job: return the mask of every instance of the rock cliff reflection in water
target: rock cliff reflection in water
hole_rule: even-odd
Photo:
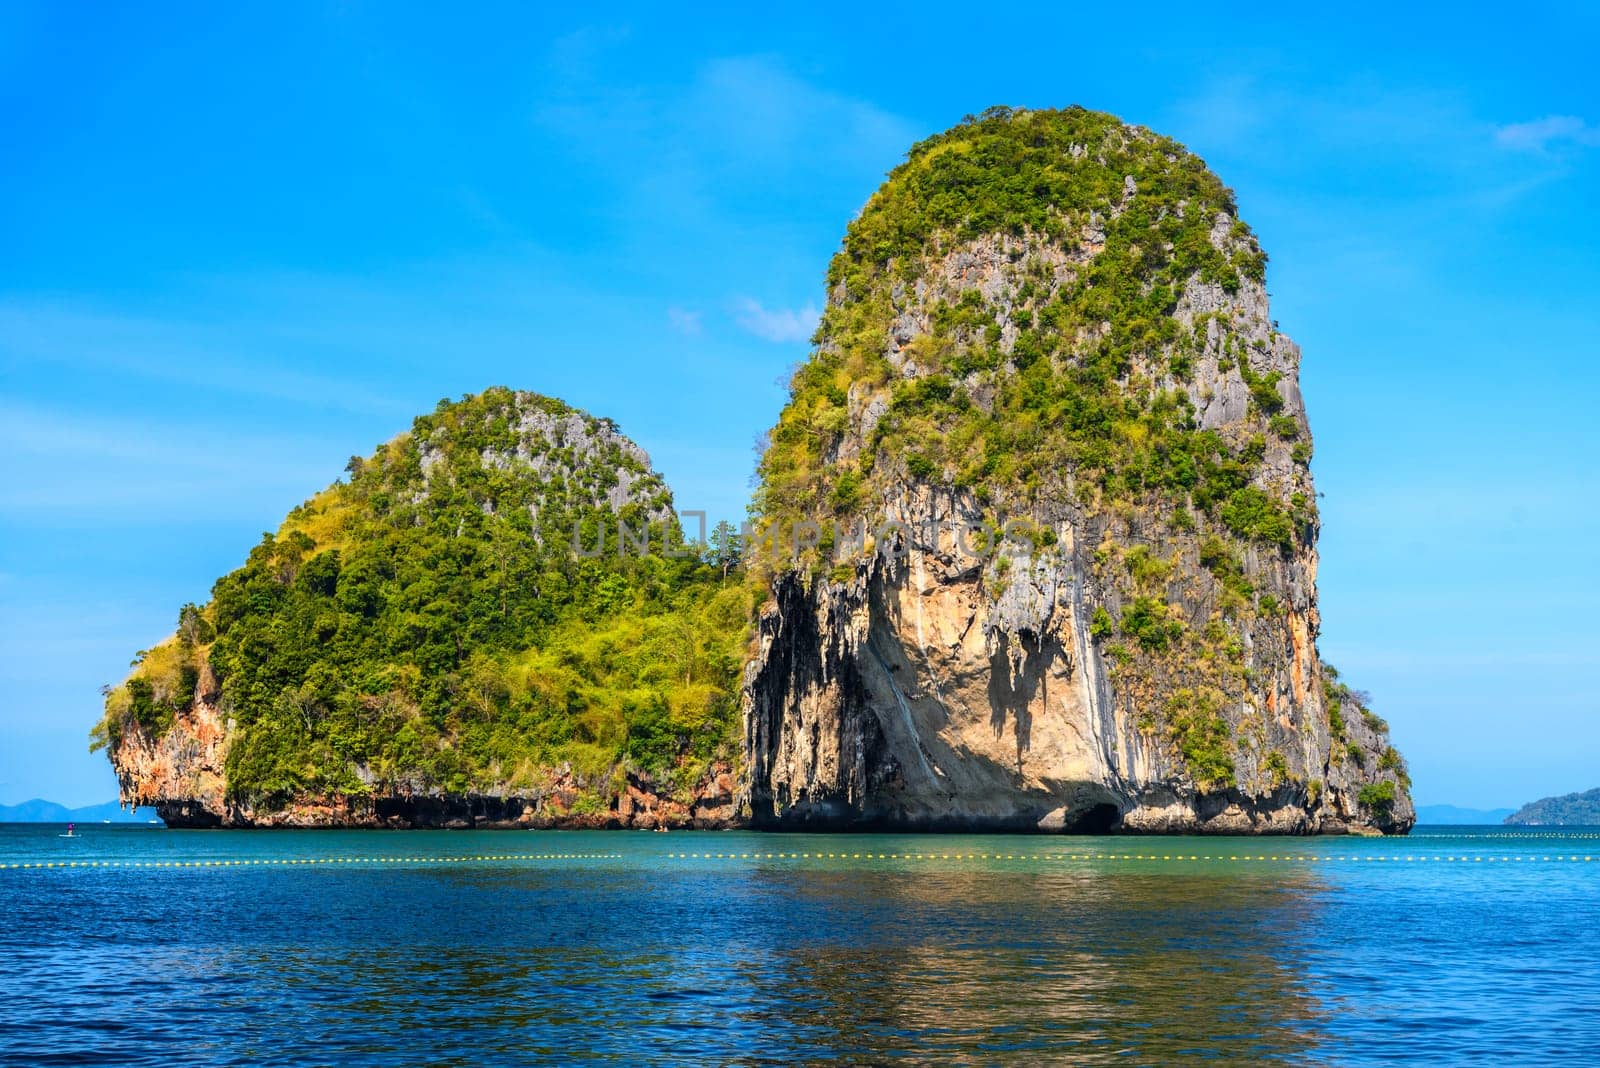
[[[68,855],[49,828],[0,827],[0,863],[347,858],[342,864],[0,870],[8,914],[0,949],[7,998],[0,1006],[0,1057],[11,1063],[471,1064],[541,1062],[793,1063],[798,1061],[1161,1062],[1208,1055],[1232,1062],[1387,1063],[1399,1060],[1549,1063],[1600,1043],[1595,896],[1600,864],[1550,860],[1461,863],[1405,860],[1405,855],[1568,856],[1600,842],[1492,838],[1292,841],[577,834],[187,833],[104,828]],[[939,852],[935,859],[685,858],[681,852],[865,852]],[[440,859],[542,851],[612,855],[594,859]],[[1183,853],[1208,860],[1124,859]],[[1230,853],[1297,859],[1233,861]]]

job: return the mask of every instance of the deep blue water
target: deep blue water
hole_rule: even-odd
[[[1600,832],[1425,827],[1406,840],[1312,840],[500,832],[184,832],[93,824],[69,841],[52,825],[0,825],[0,1063],[28,1065],[682,1063],[1097,1063],[1594,1064],[1600,1036]]]

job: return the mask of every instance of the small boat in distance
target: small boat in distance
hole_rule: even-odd
[[[63,838],[75,838],[82,837],[75,832],[75,824],[69,823],[67,832],[57,836]]]

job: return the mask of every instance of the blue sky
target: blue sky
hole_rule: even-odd
[[[114,796],[113,776],[85,744],[98,693],[293,506],[439,399],[499,383],[550,393],[615,420],[650,452],[685,506],[740,516],[758,435],[770,424],[822,298],[821,274],[849,219],[911,142],[992,104],[1095,107],[1180,138],[1230,183],[1269,252],[1274,314],[1301,346],[1322,500],[1322,649],[1354,685],[1370,690],[1412,765],[1419,801],[1491,806],[1600,785],[1600,574],[1596,458],[1600,453],[1600,82],[1591,71],[1600,22],[1577,5],[1409,15],[1397,5],[1330,12],[1279,4],[1266,13],[1147,4],[1106,17],[1104,6],[816,6],[790,15],[610,8],[586,16],[488,4],[455,21],[434,4],[72,5],[0,4],[0,570],[0,803],[39,795],[77,805]]]

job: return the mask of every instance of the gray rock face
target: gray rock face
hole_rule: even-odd
[[[996,508],[939,478],[879,477],[875,505],[909,532],[877,546],[850,569],[778,575],[744,679],[745,760],[742,802],[757,825],[1158,833],[1284,833],[1405,832],[1414,820],[1401,763],[1380,727],[1326,678],[1317,654],[1315,495],[1309,470],[1285,435],[1270,434],[1251,483],[1307,525],[1294,549],[1252,544],[1236,562],[1253,593],[1245,604],[1202,559],[1207,531],[1173,514],[1179,506],[1154,500],[1121,509],[1098,505],[1089,491],[1008,505],[1048,538],[1012,540],[998,553],[976,558],[963,551],[960,531],[992,519]],[[1233,442],[1261,435],[1250,384],[1275,373],[1281,412],[1310,441],[1298,380],[1299,348],[1274,330],[1263,285],[1246,279],[1233,293],[1194,277],[1172,313],[1189,337],[1201,323],[1191,372],[1180,381],[1165,361],[1140,361],[1133,370],[1160,388],[1183,388],[1194,403],[1197,424]],[[1016,340],[1010,302],[1027,280],[1064,284],[1106,240],[1093,219],[1073,244],[1005,234],[966,242],[931,260],[915,282],[897,283],[884,356],[903,379],[925,374],[916,357],[938,301],[953,305],[975,290],[993,312],[1002,352]],[[1225,672],[1196,658],[1127,657],[1094,621],[1097,608],[1118,620],[1144,594],[1172,606],[1189,633],[1218,626]],[[850,462],[869,450],[888,395],[858,383],[848,393],[849,428],[826,456],[830,464]],[[1226,727],[1221,741],[1172,725],[1212,717]],[[1212,229],[1212,243],[1227,251],[1233,220],[1223,214]],[[1134,558],[1161,563],[1137,582],[1128,574]],[[1370,791],[1385,782],[1394,795],[1386,802]],[[1124,203],[1139,193],[1130,177]]]
[[[661,478],[652,470],[649,456],[641,447],[619,432],[611,421],[571,409],[551,410],[549,399],[521,390],[510,395],[510,414],[514,419],[515,445],[508,449],[487,448],[480,454],[483,466],[500,470],[522,469],[560,488],[569,503],[621,512],[630,505],[641,505],[651,521],[666,522],[673,518],[669,492]],[[443,451],[425,439],[418,443],[422,473],[429,486],[441,470]],[[540,503],[529,506],[537,519]]]

